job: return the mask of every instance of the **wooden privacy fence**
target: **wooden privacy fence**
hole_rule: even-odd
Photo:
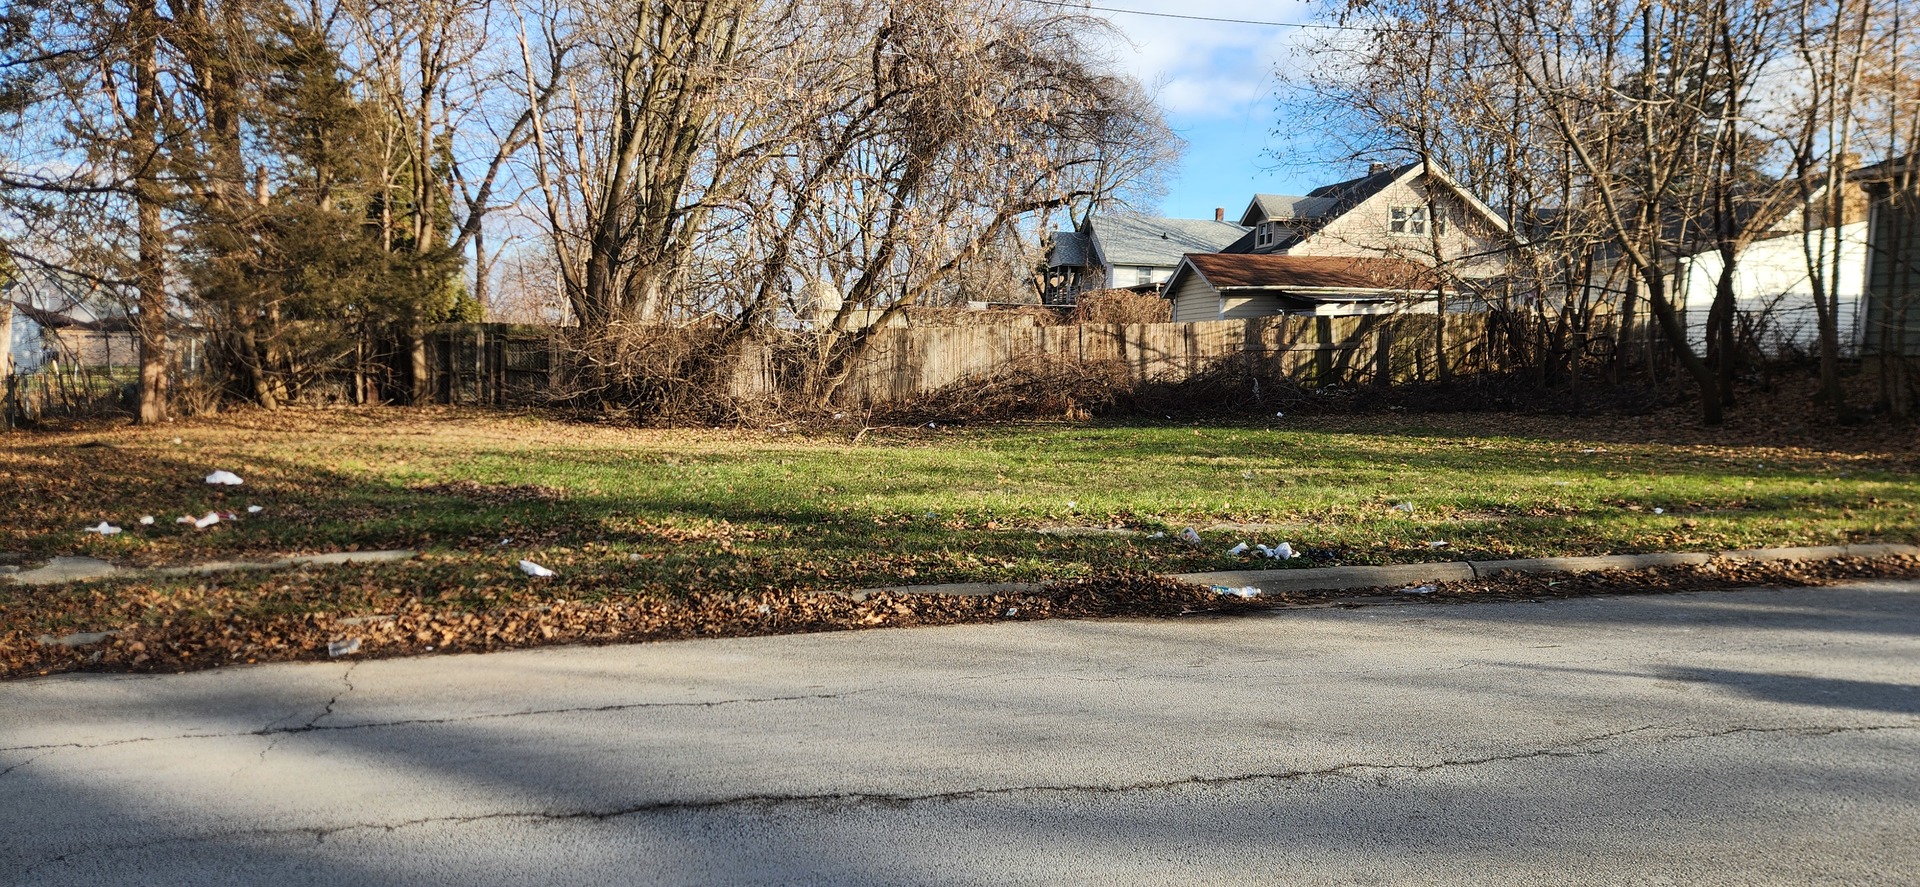
[[[1270,378],[1283,378],[1307,385],[1397,383],[1433,380],[1437,375],[1434,315],[1358,317],[1276,317],[1191,323],[1095,324],[1030,328],[984,326],[912,327],[879,331],[870,354],[853,372],[840,396],[848,405],[867,406],[904,401],[972,377],[987,376],[1023,361],[1041,357],[1066,362],[1123,364],[1134,381],[1178,382],[1227,361],[1244,361],[1248,370]],[[1453,373],[1468,374],[1490,370],[1486,315],[1479,314],[1447,315],[1448,366]]]
[[[1178,382],[1228,361],[1243,361],[1249,371],[1306,385],[1397,383],[1434,380],[1438,375],[1434,315],[1356,317],[1275,317],[1190,323],[1035,326],[988,324],[898,327],[875,332],[872,346],[853,370],[837,399],[846,406],[865,407],[910,400],[971,378],[989,376],[1037,360],[1123,364],[1135,382]],[[556,328],[500,324],[449,324],[432,329],[429,339],[433,399],[440,403],[485,404],[536,403],[550,397],[552,372],[561,362],[562,335]],[[1447,315],[1447,363],[1454,374],[1470,374],[1493,369],[1485,314]],[[774,345],[743,354],[732,394],[745,398],[773,397],[782,389],[781,361],[774,359]]]
[[[480,405],[518,405],[543,403],[551,397],[554,368],[558,365],[559,330],[552,327],[510,324],[443,324],[429,330],[426,339],[430,398],[437,403]]]

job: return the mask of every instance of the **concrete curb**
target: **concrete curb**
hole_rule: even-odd
[[[1203,586],[1252,587],[1268,593],[1325,591],[1412,586],[1435,582],[1467,581],[1506,572],[1539,573],[1576,573],[1615,570],[1636,570],[1676,566],[1700,566],[1716,560],[1738,562],[1810,561],[1849,557],[1920,556],[1920,546],[1899,544],[1867,544],[1857,545],[1774,548],[1716,552],[1689,552],[1476,561],[1296,569],[1271,569],[1172,574],[1168,578]],[[857,601],[876,593],[981,596],[1031,594],[1045,590],[1040,583],[959,583],[860,589],[846,594]]]
[[[1675,566],[1700,566],[1715,560],[1738,562],[1805,561],[1852,557],[1920,556],[1920,545],[1873,544],[1759,549],[1710,553],[1669,553],[1451,562],[1429,564],[1320,568],[1292,570],[1280,569],[1179,574],[1168,577],[1200,585],[1253,586],[1264,592],[1322,591],[1415,585],[1428,582],[1461,581],[1493,576],[1503,572],[1536,573],[1575,573],[1614,570],[1636,570]]]

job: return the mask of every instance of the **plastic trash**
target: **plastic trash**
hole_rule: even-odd
[[[1190,527],[1182,530],[1180,537],[1183,541],[1193,545],[1198,545],[1202,542],[1201,538],[1195,529]]]
[[[1165,537],[1166,533],[1162,531],[1155,531],[1147,536],[1148,539],[1160,539]]]
[[[106,536],[122,533],[122,529],[105,521],[103,521],[96,526],[86,528],[84,532],[95,533]]]
[[[1228,555],[1237,556],[1242,555],[1250,549],[1246,542],[1242,542],[1227,551]]]
[[[1210,588],[1221,595],[1245,598],[1253,598],[1259,596],[1261,592],[1257,587],[1249,586],[1235,588],[1215,585]]]
[[[1270,549],[1269,557],[1276,559],[1291,559],[1298,556],[1289,543],[1282,542]]]
[[[1658,507],[1653,508],[1653,513],[1657,515],[1664,514],[1664,508]]]
[[[213,485],[240,485],[244,482],[239,476],[224,470],[217,470],[206,476],[205,483]]]
[[[328,653],[330,657],[336,657],[354,654],[359,651],[361,644],[361,639],[356,637],[338,641],[333,641],[328,644]]]
[[[1437,591],[1437,587],[1432,584],[1424,584],[1422,585],[1409,587],[1400,589],[1399,593],[1404,594],[1410,594],[1423,595],[1432,594]]]
[[[1438,549],[1450,547],[1450,543],[1446,540],[1432,540],[1427,542],[1427,546],[1431,549]]]
[[[249,505],[246,509],[247,514],[258,514],[264,510],[263,506],[255,505]]]
[[[763,603],[758,605],[757,610],[758,613],[763,616],[771,614],[771,608],[769,604]]]
[[[554,571],[531,561],[523,559],[519,561],[518,565],[521,570],[528,575],[534,577],[552,577],[557,575]]]
[[[196,528],[201,529],[220,523],[221,515],[216,512],[210,512],[199,518],[183,518],[181,522],[190,523]]]
[[[1070,500],[1066,502],[1066,507],[1071,511],[1077,508],[1077,500]]]
[[[1004,615],[1007,619],[1016,616],[1018,613],[1018,608],[1009,608]]]
[[[155,518],[150,515],[140,517],[139,522],[142,525],[153,525],[155,522]]]
[[[1285,415],[1283,411],[1281,412],[1276,412],[1275,415],[1276,418],[1284,418]]]
[[[1392,509],[1410,514],[1414,512],[1414,505],[1409,501],[1403,501],[1395,504]]]

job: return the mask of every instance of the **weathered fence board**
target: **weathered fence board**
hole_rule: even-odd
[[[1310,385],[1398,383],[1437,379],[1434,315],[1350,317],[1273,317],[1193,323],[1091,324],[1044,327],[1027,324],[914,325],[876,331],[868,354],[852,369],[839,395],[845,406],[864,407],[905,400],[1033,360],[1118,364],[1136,381],[1180,381],[1228,361],[1239,361],[1249,370]],[[439,327],[432,332],[433,392],[442,403],[501,404],[537,402],[550,393],[551,372],[558,362],[561,337],[552,329],[500,324],[464,324]],[[1447,367],[1457,375],[1491,370],[1485,316],[1447,315]],[[747,398],[776,396],[781,382],[774,349],[763,347],[748,354],[733,378],[734,395]]]

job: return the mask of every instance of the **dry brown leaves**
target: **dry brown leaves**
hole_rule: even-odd
[[[217,615],[192,595],[156,595],[141,604],[116,594],[110,605],[119,622],[87,626],[116,633],[106,640],[75,646],[47,643],[30,631],[0,629],[0,677],[11,678],[75,671],[177,672],[248,663],[329,658],[329,643],[359,640],[356,656],[375,658],[445,652],[480,652],[558,644],[586,644],[770,635],[883,627],[902,627],[1059,618],[1163,617],[1231,613],[1312,605],[1394,602],[1420,604],[1821,585],[1875,578],[1920,578],[1920,559],[1910,557],[1801,563],[1730,564],[1623,572],[1541,575],[1510,574],[1483,580],[1440,584],[1432,595],[1393,595],[1393,589],[1275,594],[1247,600],[1157,576],[1111,575],[1055,584],[1036,594],[976,596],[878,594],[861,600],[835,595],[772,593],[744,596],[696,594],[682,600],[644,597],[585,602],[511,603],[480,610],[455,610],[413,597],[372,616],[350,617],[323,612],[248,618]]]

